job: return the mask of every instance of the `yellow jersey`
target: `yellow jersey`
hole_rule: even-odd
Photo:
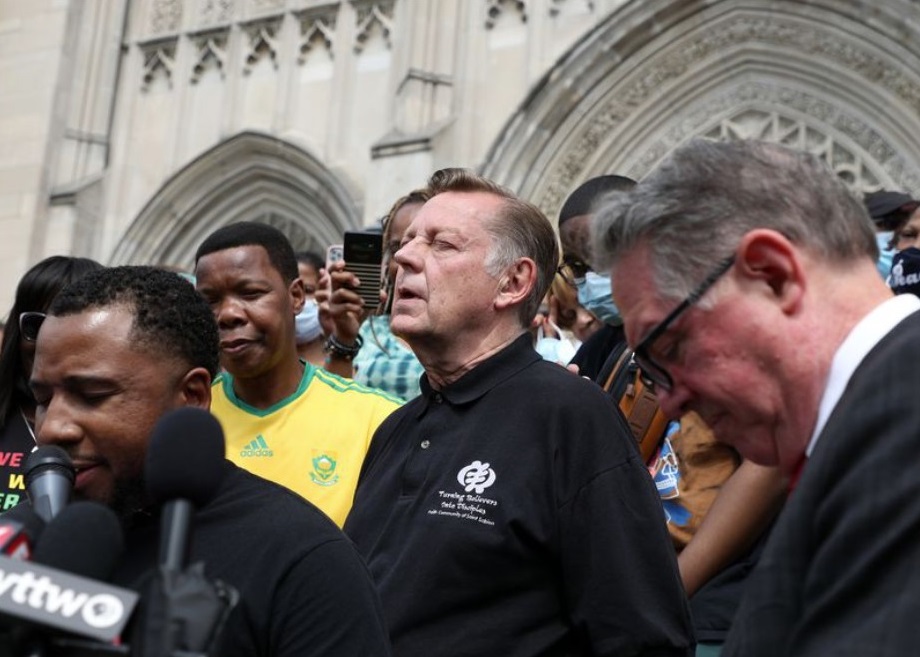
[[[212,385],[211,411],[221,423],[226,437],[227,458],[252,473],[285,486],[309,500],[341,527],[350,509],[362,464],[373,434],[384,419],[404,402],[400,399],[361,385],[305,363],[304,374],[298,389],[289,397],[266,409],[253,408],[237,397],[233,388],[233,377],[227,372],[220,373]]]

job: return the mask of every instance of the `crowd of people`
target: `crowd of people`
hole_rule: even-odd
[[[89,259],[55,255],[34,265],[19,282],[0,346],[0,509],[24,503],[23,460],[37,444],[63,447],[75,465],[74,498],[103,504],[118,513],[127,546],[111,582],[142,591],[157,565],[161,513],[144,488],[144,460],[155,424],[169,410],[187,406],[209,410],[222,426],[227,448],[217,494],[195,511],[190,559],[240,593],[212,655],[595,656],[910,655],[920,582],[920,484],[907,459],[920,428],[910,393],[915,368],[911,330],[920,324],[920,203],[904,192],[881,190],[859,198],[815,156],[769,143],[693,141],[679,148],[640,182],[615,174],[588,179],[571,191],[555,223],[525,199],[468,169],[443,169],[394,202],[382,223],[383,273],[378,307],[362,302],[355,272],[313,253],[296,253],[285,234],[266,224],[243,222],[220,227],[201,242],[185,276],[154,266],[106,267]],[[626,361],[667,420],[647,452],[621,411],[620,390],[610,382]]]

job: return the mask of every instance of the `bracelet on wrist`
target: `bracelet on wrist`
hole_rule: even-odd
[[[356,336],[354,344],[350,345],[345,344],[340,341],[331,333],[324,343],[324,352],[330,356],[334,356],[350,362],[359,352],[363,344],[363,338],[359,335]]]

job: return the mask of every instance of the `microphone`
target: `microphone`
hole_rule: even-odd
[[[34,562],[94,580],[108,581],[118,564],[124,550],[124,538],[119,520],[112,510],[98,503],[84,501],[73,503],[62,510],[47,527],[36,547],[33,558]]]
[[[145,599],[144,623],[138,628],[139,637],[134,643],[142,657],[167,657],[179,651],[204,651],[214,640],[236,599],[223,593],[223,588],[205,580],[202,563],[186,569],[190,551],[193,513],[213,499],[223,479],[225,447],[223,432],[217,419],[207,411],[192,407],[182,407],[163,415],[154,427],[146,456],[145,478],[148,495],[155,502],[162,505],[159,568]]]
[[[45,527],[45,522],[28,503],[21,503],[0,515],[0,554],[14,559],[29,560],[37,542]]]
[[[195,509],[204,506],[216,494],[224,474],[225,443],[222,429],[216,418],[207,411],[193,407],[183,407],[167,413],[160,418],[153,430],[146,457],[145,474],[147,493],[155,503],[163,505],[159,559],[160,566],[168,571],[178,572],[186,566],[190,549],[192,517]]]
[[[24,464],[24,478],[28,497],[38,516],[46,522],[50,522],[69,502],[75,478],[75,471],[69,456],[62,448],[52,445],[44,445],[30,453]]]
[[[137,593],[102,583],[112,575],[124,549],[124,541],[119,520],[109,508],[93,502],[78,502],[64,508],[48,525],[34,551],[34,560],[30,563],[0,560],[0,576],[4,581],[4,593],[0,595],[0,609],[8,618],[17,619],[19,654],[34,657],[58,653],[57,647],[60,642],[68,642],[74,646],[84,645],[87,650],[93,653],[118,640],[138,600]],[[86,637],[102,643],[84,643],[69,637]]]

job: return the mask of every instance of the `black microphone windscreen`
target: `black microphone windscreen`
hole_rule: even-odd
[[[74,468],[70,457],[64,449],[55,445],[42,445],[28,455],[24,463],[23,471],[26,487],[30,485],[35,476],[47,468],[56,469],[73,483],[75,476]]]
[[[145,472],[147,491],[153,501],[159,504],[178,499],[187,500],[197,507],[205,505],[216,493],[224,474],[225,446],[223,431],[217,419],[210,412],[194,407],[183,407],[164,414],[159,420],[153,430],[146,457]]]
[[[34,552],[33,561],[38,563],[81,576],[103,581],[108,580],[118,563],[124,549],[124,538],[119,520],[111,509],[98,503],[83,501],[68,505],[48,524]]]

